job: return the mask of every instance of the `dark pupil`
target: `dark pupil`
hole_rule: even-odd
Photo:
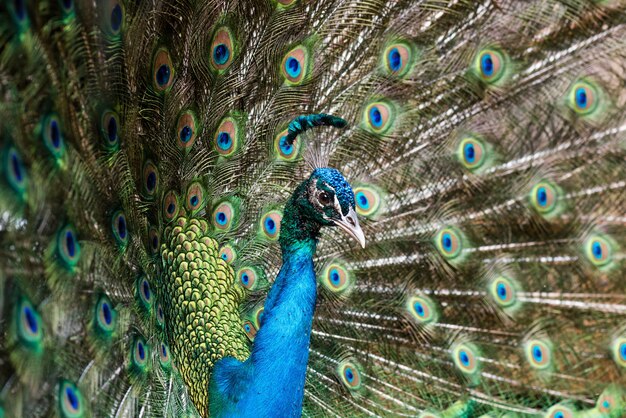
[[[464,352],[462,352],[460,356],[460,358],[463,364],[467,364],[469,361],[469,359],[466,353]]]
[[[221,132],[219,135],[218,139],[219,143],[225,146],[229,144],[230,138],[229,134],[225,132]]]
[[[538,200],[541,206],[545,205],[547,202],[547,194],[545,190],[546,189],[541,188],[538,192]]]
[[[28,326],[31,332],[35,333],[38,329],[38,325],[36,320],[31,309],[27,307],[24,310],[25,315],[27,323]]]
[[[353,380],[354,376],[352,371],[349,369],[347,369],[346,372],[346,377],[349,381]]]
[[[112,142],[116,140],[117,136],[117,124],[115,118],[111,117],[109,120],[108,125],[108,138],[110,142]]]
[[[501,284],[498,288],[498,293],[501,297],[505,297],[506,295],[506,290],[504,286],[502,285]]]
[[[493,69],[493,62],[490,56],[486,56],[483,61],[483,68],[486,74],[487,73],[491,73]]]
[[[60,135],[58,123],[56,121],[52,121],[50,127],[50,134],[52,143],[55,148],[58,148],[60,144]]]
[[[587,95],[584,89],[583,90],[582,88],[577,91],[577,99],[578,103],[581,107],[585,107],[587,103]]]
[[[158,244],[158,240],[156,236],[154,236],[152,240],[152,245],[155,249],[156,248]]]
[[[597,242],[594,242],[592,248],[593,253],[596,258],[600,258],[602,255],[602,249],[601,245]]]
[[[188,126],[184,126],[181,130],[180,137],[183,142],[187,142],[191,139],[192,133],[192,131],[190,127]]]
[[[451,238],[447,236],[445,236],[443,240],[443,244],[445,248],[450,248],[452,244]]]
[[[170,76],[170,70],[168,65],[164,64],[162,64],[158,69],[156,74],[157,82],[160,86],[165,86],[169,82]]]
[[[292,58],[288,60],[288,66],[291,71],[291,72],[296,73],[298,70],[300,65],[297,59]]]
[[[138,352],[140,359],[142,359],[143,360],[145,356],[145,351],[142,343],[138,343]]]
[[[374,108],[371,113],[373,122],[377,125],[381,123],[382,117],[380,112],[378,109]]]
[[[423,307],[421,305],[417,304],[416,307],[416,312],[421,315],[424,313]]]
[[[174,203],[170,203],[168,206],[167,210],[169,214],[173,214],[175,210],[175,206]]]
[[[335,283],[339,282],[339,274],[335,272],[334,271],[331,275],[331,280]]]
[[[330,199],[329,200],[329,195],[326,193],[321,193],[320,196],[320,201],[324,204],[325,204],[329,203]]]
[[[401,64],[401,58],[400,54],[397,49],[394,48],[390,53],[390,62],[392,70],[396,71],[400,68]]]
[[[148,300],[150,299],[150,290],[149,285],[147,281],[144,281],[143,284],[143,290],[145,298]]]
[[[63,7],[66,9],[70,9],[72,6],[72,0],[63,0]]]
[[[367,202],[367,197],[365,195],[361,195],[360,197],[359,195],[359,201],[362,206],[363,206],[367,205],[368,201]]]
[[[75,246],[74,239],[72,233],[68,231],[67,233],[66,231],[66,245],[68,253],[70,257],[74,257],[75,253]]]
[[[217,62],[219,63],[223,63],[226,55],[227,53],[227,49],[225,45],[224,44],[220,44],[216,46],[215,51],[215,57]]]
[[[76,395],[72,389],[68,387],[67,389],[66,387],[66,395],[73,409],[77,409],[78,407],[78,399]]]
[[[122,10],[120,5],[116,4],[111,13],[111,27],[114,31],[118,31],[120,29],[122,21]]]
[[[162,344],[162,353],[163,357],[166,357],[167,355],[166,349],[165,345]]]
[[[24,2],[21,0],[15,0],[14,2],[14,6],[16,14],[20,20],[24,18],[25,16],[25,9]]]
[[[156,173],[152,172],[150,172],[147,177],[147,181],[146,186],[147,184],[147,189],[150,191],[154,189],[156,185]]]
[[[466,147],[466,156],[469,161],[473,160],[475,156],[475,152],[474,147],[470,145],[471,146]]]
[[[542,354],[541,350],[537,347],[535,347],[534,352],[535,357],[540,360],[542,359]]]
[[[268,219],[267,223],[268,229],[273,230],[275,227],[275,223],[272,219]]]
[[[192,206],[196,206],[198,203],[198,197],[194,195],[194,196],[191,197],[190,202]]]
[[[102,306],[102,308],[104,319],[106,323],[106,324],[110,324],[112,319],[111,314],[110,308],[108,304],[104,303]]]
[[[20,164],[18,158],[14,153],[11,157],[11,161],[14,174],[16,178],[19,182],[21,182],[23,178],[22,176],[22,172]]]
[[[124,217],[119,217],[118,220],[118,231],[119,235],[121,238],[125,238],[126,236],[126,225]]]
[[[226,216],[223,212],[219,212],[218,215],[218,220],[223,223],[224,222],[226,221]]]
[[[242,277],[242,281],[247,284],[249,282],[249,278],[247,274],[244,274]]]
[[[626,344],[622,344],[620,347],[620,352],[622,357],[626,358]]]

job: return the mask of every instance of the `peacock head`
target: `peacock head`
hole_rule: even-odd
[[[314,228],[316,234],[322,226],[338,226],[363,247],[365,246],[365,238],[356,216],[354,193],[350,185],[338,170],[330,168],[318,168],[295,191],[291,201],[291,208],[296,209],[297,217],[304,221],[293,226],[299,228]]]

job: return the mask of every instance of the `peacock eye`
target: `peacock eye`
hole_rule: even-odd
[[[318,196],[318,201],[324,206],[328,205],[331,203],[331,199],[330,195],[326,192],[321,192]]]

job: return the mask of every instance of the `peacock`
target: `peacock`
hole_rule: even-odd
[[[626,2],[618,0],[8,0],[0,4],[0,417],[221,417],[618,418],[626,416],[626,62]]]

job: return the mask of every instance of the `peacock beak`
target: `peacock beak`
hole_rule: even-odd
[[[343,229],[347,234],[353,238],[360,244],[362,248],[365,248],[365,237],[363,232],[360,226],[358,221],[356,212],[352,209],[350,209],[349,213],[345,216],[339,219],[333,219],[336,225]]]

